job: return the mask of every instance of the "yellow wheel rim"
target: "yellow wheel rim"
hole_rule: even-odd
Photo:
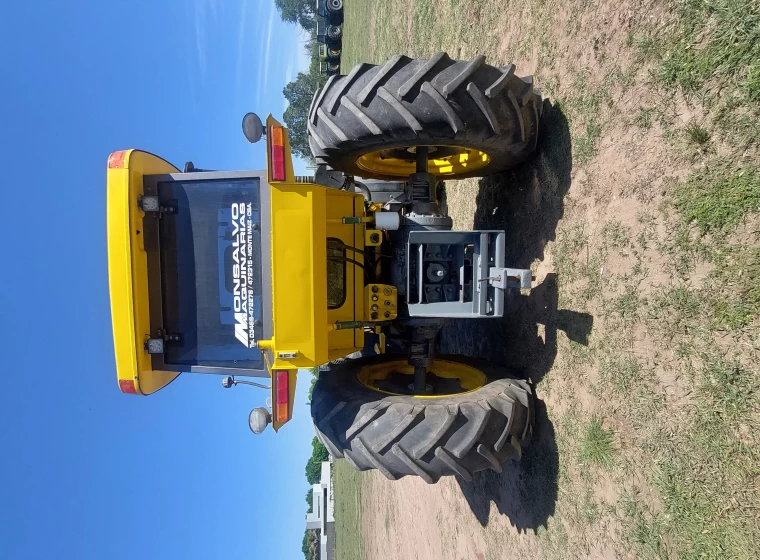
[[[433,174],[439,176],[455,175],[472,172],[487,166],[491,158],[487,153],[474,149],[456,146],[428,146],[429,152],[428,171]],[[416,172],[416,146],[379,150],[360,156],[356,163],[363,170],[380,175],[406,177]]]
[[[436,398],[468,393],[483,387],[487,382],[487,376],[477,368],[456,362],[444,360],[436,360],[428,370],[427,382],[430,394],[422,395],[414,395],[412,390],[414,373],[414,368],[408,364],[406,360],[397,360],[388,362],[364,366],[357,375],[357,379],[364,385],[373,390],[387,394],[413,396],[417,398]]]

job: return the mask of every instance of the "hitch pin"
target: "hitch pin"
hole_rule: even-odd
[[[487,281],[492,281],[499,282],[503,281],[501,276],[494,276],[492,277],[487,277],[479,279],[480,282]],[[512,276],[507,276],[508,281],[509,280],[514,280],[519,282],[521,281],[521,277],[516,275]],[[533,280],[536,277],[532,277]]]

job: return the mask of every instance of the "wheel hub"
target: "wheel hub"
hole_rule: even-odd
[[[379,150],[362,155],[356,160],[356,164],[362,169],[369,172],[382,175],[405,176],[413,174],[417,169],[417,157],[419,148],[427,148],[427,165],[429,173],[442,176],[464,173],[475,171],[488,165],[491,159],[488,153],[474,149],[458,146],[432,145],[430,146],[404,146]]]
[[[487,379],[484,373],[474,367],[459,363],[446,360],[436,360],[426,371],[425,388],[420,392],[415,390],[414,378],[415,368],[403,359],[364,366],[357,375],[357,379],[368,388],[383,393],[394,395],[404,395],[425,398],[441,397],[467,393],[478,389],[486,384]]]

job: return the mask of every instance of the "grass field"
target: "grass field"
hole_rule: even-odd
[[[540,523],[528,523],[528,534],[517,531],[519,512],[503,513],[499,494],[477,507],[476,500],[510,486],[490,472],[474,487],[430,487],[430,508],[454,509],[457,527],[471,522],[484,559],[525,556],[562,559],[607,556],[626,558],[756,558],[760,542],[760,45],[760,4],[753,0],[591,2],[587,1],[347,0],[342,72],[347,73],[358,61],[380,63],[396,53],[425,57],[440,49],[459,59],[485,54],[491,64],[517,63],[517,73],[530,74],[552,105],[546,112],[539,154],[522,168],[498,177],[447,183],[445,198],[457,228],[506,228],[509,256],[517,266],[532,266],[539,286],[514,304],[509,321],[454,327],[443,338],[451,350],[482,356],[523,370],[535,381],[537,396],[544,401],[557,460],[552,476],[556,491]],[[337,529],[340,558],[456,558],[453,545],[434,556],[426,540],[403,539],[403,526],[388,534],[384,512],[360,511],[361,477],[344,465],[336,473],[336,512],[358,522]],[[546,456],[527,451],[519,480],[536,476],[536,463]],[[374,476],[364,481],[364,493],[390,491]],[[437,519],[442,535],[452,530],[442,513]],[[420,508],[420,504],[404,504],[403,496],[393,508]]]
[[[362,486],[362,475],[351,468],[345,460],[338,459],[334,463],[333,475],[334,491],[334,514],[336,521],[336,560],[361,560],[364,556],[362,534],[362,510],[361,506]]]

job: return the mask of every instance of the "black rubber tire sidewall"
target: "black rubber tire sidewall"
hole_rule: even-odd
[[[366,387],[357,380],[356,375],[363,366],[386,361],[404,359],[401,355],[385,355],[346,361],[321,374],[312,394],[312,415],[318,436],[334,457],[345,457],[359,470],[377,468],[387,477],[395,479],[410,475],[420,475],[428,482],[435,482],[441,476],[458,474],[466,479],[475,472],[488,468],[499,470],[493,463],[494,458],[500,465],[520,453],[532,434],[533,410],[532,388],[527,382],[512,378],[505,369],[475,358],[443,355],[436,359],[453,361],[479,368],[489,379],[489,383],[476,391],[452,396],[419,399],[409,396],[384,394]],[[414,454],[421,449],[426,449],[420,456]],[[491,454],[491,460],[481,453]],[[449,421],[449,428],[441,427]]]
[[[528,157],[537,145],[541,107],[540,93],[533,88],[532,78],[517,78],[513,67],[497,68],[483,62],[470,72],[471,61],[452,60],[442,52],[434,65],[424,74],[428,59],[395,58],[384,65],[359,64],[346,76],[340,76],[328,81],[316,96],[310,112],[307,129],[312,152],[317,160],[349,175],[392,180],[403,176],[366,170],[358,166],[357,159],[362,155],[380,150],[421,145],[458,146],[488,152],[490,159],[488,165],[472,171],[441,177],[447,179],[481,176],[511,168]],[[458,87],[451,86],[459,75],[467,74]],[[450,86],[452,90],[447,97],[441,92]]]

